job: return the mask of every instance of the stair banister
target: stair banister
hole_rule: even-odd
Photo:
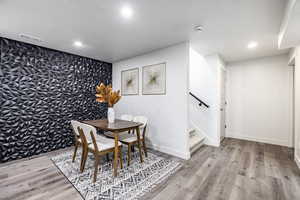
[[[208,108],[209,108],[209,105],[204,102],[199,98],[192,93],[190,91],[189,94],[193,97],[198,101],[199,101],[199,106],[205,105],[204,106]]]

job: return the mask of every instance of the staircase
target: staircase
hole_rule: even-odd
[[[189,145],[190,153],[191,155],[201,147],[204,143],[205,138],[197,129],[193,128],[192,128],[188,130],[189,138]]]

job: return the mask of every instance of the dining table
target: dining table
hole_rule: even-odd
[[[114,152],[113,169],[114,169],[113,173],[115,177],[117,176],[118,164],[118,160],[119,150],[118,146],[119,138],[119,134],[123,132],[134,130],[135,130],[137,135],[138,141],[138,146],[140,157],[140,162],[144,162],[143,161],[140,138],[140,128],[138,128],[144,124],[136,122],[135,122],[117,119],[115,119],[114,123],[109,123],[107,119],[100,119],[96,120],[86,120],[81,122],[92,126],[98,129],[99,130],[106,132],[108,131],[113,133],[114,137],[115,145]]]

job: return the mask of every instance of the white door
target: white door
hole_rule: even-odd
[[[221,69],[221,77],[220,85],[221,83],[220,90],[221,88],[220,95],[220,129],[220,141],[221,141],[225,138],[226,116],[226,73],[225,69]]]

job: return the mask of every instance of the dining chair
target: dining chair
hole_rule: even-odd
[[[72,162],[74,162],[76,157],[77,151],[79,146],[83,145],[82,144],[80,137],[80,135],[78,131],[77,127],[79,127],[81,123],[77,121],[73,120],[71,120],[71,127],[73,131],[75,140],[75,147],[73,155]]]
[[[92,126],[85,124],[81,124],[81,125],[78,129],[82,143],[83,149],[85,149],[84,151],[83,162],[81,166],[80,167],[80,171],[83,172],[88,155],[89,151],[90,152],[94,154],[95,161],[94,164],[95,168],[94,173],[93,182],[96,182],[98,169],[99,164],[101,156],[109,153],[112,152],[114,153],[115,147],[115,141],[112,139],[107,138],[102,136],[95,137],[94,133],[96,133],[96,129]],[[118,155],[121,168],[123,168],[122,156],[122,152],[121,147],[122,149],[122,144],[118,141],[118,146],[120,155]],[[89,138],[92,143],[88,143]]]
[[[73,155],[72,160],[72,162],[74,162],[77,155],[77,153],[78,147],[82,146],[82,141],[80,137],[80,135],[78,131],[78,127],[84,126],[85,124],[75,120],[71,120],[71,126],[74,134],[75,142],[75,146]],[[80,166],[82,166],[85,150],[86,149],[82,148],[82,153]],[[96,140],[100,140],[101,141],[103,137],[96,134]],[[89,136],[87,139],[87,143],[90,144],[92,143],[92,140]],[[109,160],[108,157],[107,155],[107,160]]]
[[[138,139],[136,134],[135,134],[126,133],[119,136],[119,141],[122,143],[127,145],[128,147],[128,154],[127,152],[128,160],[128,166],[130,165],[131,155],[131,147],[134,145],[138,144]],[[147,150],[145,140],[146,131],[148,119],[146,117],[142,116],[137,116],[133,118],[134,123],[135,122],[142,123],[143,125],[139,127],[142,131],[142,133],[140,136],[140,140],[142,144],[145,155],[147,158]]]
[[[125,114],[121,115],[120,119],[122,120],[131,121],[133,120],[133,116],[128,114]],[[114,133],[110,132],[105,132],[104,135],[110,138],[114,138]],[[125,133],[128,133],[126,132],[122,132],[118,134],[121,135]]]

